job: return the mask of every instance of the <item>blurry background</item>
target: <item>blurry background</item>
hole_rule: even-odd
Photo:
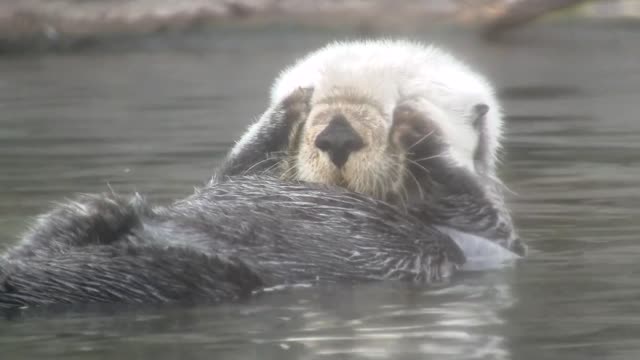
[[[108,358],[189,359],[431,358],[444,359],[631,359],[640,358],[640,275],[638,235],[640,231],[640,52],[640,1],[512,1],[502,0],[367,1],[63,0],[0,0],[0,249],[12,245],[34,216],[73,193],[107,191],[109,186],[121,193],[136,191],[162,203],[191,193],[193,187],[205,182],[231,145],[267,105],[269,85],[278,72],[300,56],[332,40],[383,36],[415,39],[444,46],[492,80],[504,104],[507,120],[506,152],[501,176],[514,192],[509,199],[523,238],[531,245],[531,255],[512,269],[459,276],[449,285],[421,290],[396,284],[377,284],[331,289],[298,289],[264,294],[244,303],[219,306],[142,308],[102,307],[43,312],[32,309],[8,314],[0,322],[0,355],[9,359],[104,359]]]
[[[82,48],[109,40],[124,41],[155,34],[177,34],[221,24],[235,24],[246,28],[258,25],[279,24],[315,25],[325,28],[350,27],[364,32],[417,29],[435,25],[450,25],[467,27],[493,37],[555,11],[568,9],[563,16],[596,19],[637,19],[640,15],[640,4],[635,0],[603,0],[597,1],[575,0],[381,0],[18,0],[5,0],[0,3],[0,49],[7,51]]]

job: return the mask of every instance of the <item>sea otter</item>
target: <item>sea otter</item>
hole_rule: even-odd
[[[151,206],[140,196],[126,197],[113,194],[86,195],[59,205],[40,218],[19,244],[0,257],[0,308],[53,304],[96,303],[154,303],[203,301],[214,302],[241,298],[272,285],[401,280],[419,283],[429,283],[449,278],[456,269],[465,263],[465,256],[452,239],[435,227],[402,212],[385,202],[341,188],[316,184],[283,181],[268,177],[249,176],[214,180],[191,196],[167,206]],[[435,203],[433,213],[440,212]]]
[[[384,200],[415,214],[425,213],[425,204],[465,194],[465,202],[474,197],[483,198],[475,202],[494,207],[496,216],[479,221],[474,217],[475,208],[467,207],[468,213],[458,212],[455,220],[445,212],[438,214],[422,214],[429,220],[440,217],[456,239],[481,236],[519,254],[524,254],[525,247],[518,237],[503,199],[502,185],[495,172],[502,131],[501,109],[492,88],[484,78],[441,49],[406,41],[376,40],[333,43],[303,58],[282,73],[273,84],[270,108],[253,124],[232,149],[217,173],[226,175],[260,173],[268,173],[281,178],[337,185]],[[465,207],[464,201],[450,201],[452,207]]]
[[[494,171],[499,134],[498,108],[487,87],[469,87],[470,97],[460,96],[465,82],[476,79],[468,70],[443,53],[402,42],[370,42],[359,47],[352,44],[330,46],[324,51],[353,49],[354,62],[344,61],[344,71],[321,70],[317,76],[295,78],[295,67],[283,75],[273,93],[273,104],[233,149],[214,180],[192,196],[168,206],[151,206],[138,196],[92,195],[60,205],[41,217],[19,244],[0,257],[0,307],[66,303],[110,302],[153,303],[184,301],[220,301],[240,298],[270,286],[286,284],[386,280],[401,280],[428,283],[449,278],[456,269],[473,264],[477,255],[488,249],[491,260],[511,260],[524,251],[504,207]],[[401,77],[400,61],[393,68],[386,65],[369,75],[380,75],[379,89],[366,81],[366,65],[359,74],[356,59],[377,61],[374,55],[396,46],[400,60],[424,51],[434,56],[429,64],[434,66],[432,79],[410,91],[414,72]],[[447,71],[448,64],[460,71]],[[328,63],[337,59],[326,55]],[[459,84],[451,87],[447,79]]]

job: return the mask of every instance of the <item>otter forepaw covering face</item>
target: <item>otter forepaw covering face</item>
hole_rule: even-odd
[[[399,104],[394,111],[392,125],[389,135],[389,147],[398,149],[402,172],[396,187],[402,191],[396,192],[397,201],[406,206],[411,202],[422,202],[433,196],[434,177],[442,173],[451,171],[451,166],[446,156],[448,145],[443,141],[441,132],[437,125],[426,116],[408,104]]]
[[[479,179],[478,175],[463,166],[457,165],[448,155],[449,144],[444,141],[444,137],[435,122],[409,104],[401,104],[394,110],[393,124],[390,134],[390,143],[395,144],[405,150],[405,166],[406,170],[401,197],[396,200],[410,212],[421,218],[466,232],[486,237],[521,256],[527,251],[525,245],[520,241],[511,221],[509,214],[502,201],[496,201],[495,197],[500,194],[493,193],[494,189]],[[477,113],[479,126],[482,126],[482,117],[486,112],[485,106],[479,106],[474,109]],[[478,167],[487,166],[485,162],[479,162]],[[480,149],[484,146],[481,139],[478,145]]]
[[[227,159],[218,171],[216,175],[234,175],[261,174],[270,172],[281,173],[291,152],[292,146],[297,140],[300,128],[308,116],[310,109],[310,100],[313,93],[313,88],[299,88],[279,103],[269,108],[256,123],[254,123],[232,149]]]

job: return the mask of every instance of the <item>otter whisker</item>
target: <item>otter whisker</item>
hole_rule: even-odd
[[[107,181],[106,184],[111,194],[112,195],[117,196],[117,194],[114,190],[109,181]]]
[[[377,173],[371,173],[368,179],[371,186],[372,191],[372,195],[375,197],[378,197],[379,195],[379,180],[377,175],[375,174]]]
[[[428,174],[430,174],[430,172],[427,168],[416,161],[411,159],[407,159],[407,161],[408,161],[416,166],[417,166],[423,170]]]
[[[415,176],[411,171],[405,170],[405,174],[408,174],[412,178],[415,183],[418,190],[419,196],[421,200],[424,200],[425,199],[425,195],[421,185],[420,183]]]
[[[380,173],[381,167],[374,167],[374,170],[370,172],[369,178],[372,183],[372,193],[373,193],[375,197],[380,197],[380,191],[382,187]]]
[[[396,184],[402,184],[401,177],[402,179],[402,175],[400,171],[400,167],[396,164],[390,162],[392,161],[388,161],[390,164],[389,168],[391,169],[391,177],[388,179],[391,187],[393,187],[395,183]]]
[[[399,205],[402,209],[402,210],[406,212],[409,199],[409,195],[406,187],[404,184],[403,177],[400,170],[396,165],[391,167],[393,174],[393,178],[398,179],[397,184],[397,189]]]
[[[414,147],[420,143],[424,141],[430,136],[434,133],[435,130],[432,130],[432,131],[423,136],[422,138],[417,141],[412,145],[407,148],[407,152]]]
[[[272,156],[271,157],[270,154],[266,158],[262,160],[255,163],[251,166],[245,170],[243,171],[241,175],[247,175],[251,170],[260,165],[268,161],[272,161],[277,157]]]
[[[287,169],[283,171],[280,175],[280,179],[287,179],[287,175],[288,176],[293,172],[294,168],[295,167],[288,167]]]
[[[385,191],[384,190],[386,187],[385,181],[386,179],[382,176],[381,172],[377,172],[375,178],[376,186],[375,184],[376,190],[376,197],[378,198],[382,198]]]
[[[505,191],[512,195],[518,196],[519,194],[515,191],[510,188],[500,179],[494,174],[495,175],[489,175],[487,176],[489,180],[491,180],[492,184],[497,191]]]
[[[290,179],[288,178],[294,179],[298,177],[297,172],[297,167],[295,166],[288,166],[288,168],[282,172],[282,174],[280,176],[281,179]],[[288,160],[287,165],[293,160],[291,159]]]
[[[379,181],[378,177],[374,174],[371,174],[373,175],[369,177],[369,180],[371,184],[371,192],[372,196],[377,197],[379,196]]]
[[[404,183],[404,167],[397,165],[404,162],[404,158],[399,155],[395,154],[389,154],[389,158],[388,156],[386,169],[387,167],[392,173],[390,178],[396,180],[390,180],[390,188],[396,187],[400,198],[399,200],[401,203],[400,205],[404,208],[406,208],[406,203],[408,203],[409,195],[406,187]]]
[[[372,188],[371,184],[371,180],[372,174],[367,172],[365,172],[363,177],[362,178],[362,182],[360,188],[357,190],[360,192],[368,193],[372,195],[373,196],[375,196],[375,189]]]
[[[445,152],[443,152],[436,155],[431,156],[415,160],[416,161],[423,161],[430,160],[442,157],[445,155]]]
[[[376,176],[378,183],[378,198],[383,198],[384,194],[385,194],[387,189],[390,188],[389,180],[388,175],[384,173],[381,168],[381,171],[377,172]]]
[[[279,167],[280,165],[281,167],[284,162],[283,158],[272,165],[268,167],[261,172],[261,175],[265,175],[272,171],[273,169]]]
[[[399,193],[401,190],[402,197],[401,197],[403,205],[403,207],[405,207],[409,200],[409,194],[406,186],[404,183],[404,181],[400,181],[398,186],[399,188]],[[397,172],[399,177],[400,177],[400,171],[398,170],[395,171]]]

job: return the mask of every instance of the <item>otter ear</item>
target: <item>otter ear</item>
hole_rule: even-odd
[[[486,119],[486,115],[489,110],[489,106],[485,104],[481,103],[473,106],[472,113],[473,121],[472,119],[473,126],[478,133],[478,141],[474,155],[474,163],[477,171],[482,172],[488,171],[490,162],[490,142],[488,137]]]
[[[280,102],[271,106],[245,133],[231,150],[223,164],[216,170],[216,175],[228,176],[235,175],[244,175],[262,173],[268,169],[273,168],[288,151],[299,132],[300,126],[307,118],[310,111],[310,103],[314,88],[299,88]]]
[[[489,106],[485,104],[481,103],[474,105],[473,110],[473,115],[472,113],[473,119],[473,125],[476,130],[478,130],[483,127],[484,127],[485,117],[489,110]]]

